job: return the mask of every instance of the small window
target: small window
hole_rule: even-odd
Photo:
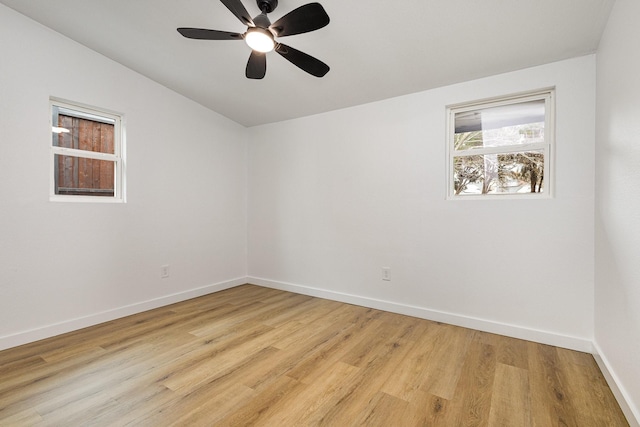
[[[553,131],[553,90],[544,91],[448,107],[448,198],[485,198],[490,196],[505,197],[545,197],[550,195],[550,178]]]
[[[124,201],[124,169],[122,116],[90,107],[82,106],[51,99],[51,118],[52,142],[51,146],[52,170],[50,199],[58,201]]]

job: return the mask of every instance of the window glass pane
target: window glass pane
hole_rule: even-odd
[[[454,195],[533,193],[544,193],[544,150],[521,152],[454,157]]]
[[[532,101],[456,113],[455,122],[454,150],[463,150],[544,142],[545,99]]]
[[[53,130],[53,145],[66,148],[70,148],[111,154],[115,154],[114,135],[114,123],[106,123],[110,119],[105,118],[102,122],[98,116],[83,115],[85,117],[78,117],[82,114],[72,115],[72,110],[66,110],[59,108],[54,108],[54,125]]]
[[[115,162],[111,161],[91,159],[73,156],[59,155],[56,154],[54,159],[55,163],[55,194],[62,195],[105,196],[110,197],[114,197],[115,167]]]
[[[544,150],[531,151],[503,154],[498,154],[498,179],[497,192],[505,193],[542,193],[544,189]]]
[[[484,178],[484,156],[467,156],[463,157],[454,157],[454,195],[483,194],[483,190]]]

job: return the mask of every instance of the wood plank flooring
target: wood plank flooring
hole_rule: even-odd
[[[391,313],[250,285],[246,285],[0,352],[0,426],[251,426],[516,426],[628,426],[626,420],[591,355]]]

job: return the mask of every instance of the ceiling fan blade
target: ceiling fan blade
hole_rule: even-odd
[[[278,37],[282,37],[309,32],[319,29],[327,25],[331,21],[325,10],[319,3],[310,3],[295,9],[282,17],[270,26],[270,29],[274,31]]]
[[[280,43],[275,48],[276,52],[301,69],[317,77],[323,77],[331,69],[328,65],[321,61],[303,52],[297,50],[286,45]]]
[[[245,26],[255,27],[253,20],[240,0],[220,0]]]
[[[266,71],[266,54],[260,52],[252,51],[247,64],[246,69],[246,77],[250,79],[261,79],[265,77]]]
[[[208,40],[243,40],[242,34],[230,32],[206,29],[194,28],[178,28],[177,31],[182,35],[187,38],[193,39]]]

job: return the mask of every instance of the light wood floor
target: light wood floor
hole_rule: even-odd
[[[376,310],[249,285],[239,287],[9,350],[0,352],[0,425],[103,426],[231,425],[304,426],[522,426],[623,426],[628,425],[591,355]]]

